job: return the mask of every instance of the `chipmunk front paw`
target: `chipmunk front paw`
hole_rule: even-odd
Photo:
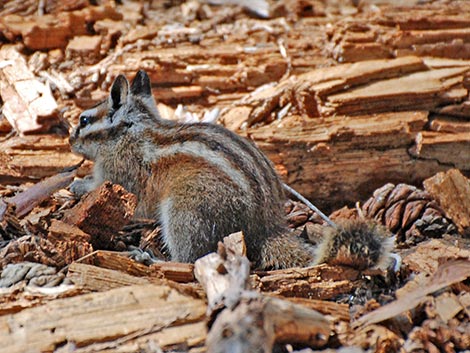
[[[95,186],[94,180],[92,175],[89,175],[84,178],[75,180],[70,184],[69,189],[75,195],[80,198],[81,197],[85,194],[94,189],[94,184]]]

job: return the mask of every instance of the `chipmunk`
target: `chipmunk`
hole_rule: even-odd
[[[161,223],[163,241],[173,261],[191,262],[217,249],[217,244],[225,235],[242,230],[245,236],[248,257],[257,269],[275,269],[309,265],[315,263],[315,257],[325,261],[324,255],[317,253],[321,247],[308,244],[301,237],[288,235],[284,218],[283,203],[285,196],[281,181],[267,157],[251,142],[219,125],[207,123],[181,123],[161,118],[151,91],[150,79],[144,71],[139,71],[130,85],[124,75],[119,75],[112,85],[109,97],[94,107],[83,112],[79,118],[79,123],[70,133],[70,143],[72,151],[94,162],[93,175],[73,182],[69,189],[79,197],[92,190],[107,180],[121,185],[139,198],[135,216],[156,219]],[[335,242],[327,241],[332,246],[339,246]]]

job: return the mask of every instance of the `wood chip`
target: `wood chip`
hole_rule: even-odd
[[[462,234],[466,235],[470,235],[470,182],[459,170],[451,169],[444,173],[444,172],[439,173],[423,182],[426,189],[438,202],[446,214],[457,226]]]
[[[28,68],[25,59],[14,47],[8,46],[3,46],[0,50],[0,94],[4,103],[3,108],[3,114],[13,128],[21,134],[41,131],[45,133],[53,124],[59,124],[58,107],[54,97],[53,97],[49,86],[40,82]]]
[[[440,133],[424,131],[416,135],[416,144],[410,148],[409,151],[412,156],[425,160],[431,160],[438,161],[440,164],[453,166],[457,168],[465,170],[470,162],[470,158],[466,152],[470,146],[470,143],[468,139],[468,133],[464,132],[452,133]]]
[[[83,58],[85,63],[90,65],[96,63],[100,58],[100,52],[102,41],[102,36],[76,36],[71,40],[69,41],[66,50],[66,55],[68,59],[72,59],[75,57]]]
[[[22,192],[7,200],[7,202],[12,204],[15,206],[16,216],[21,217],[28,213],[37,205],[49,197],[55,192],[68,186],[73,180],[76,175],[76,168],[54,175],[34,185]]]
[[[64,212],[63,221],[70,224],[75,225],[92,236],[91,242],[94,249],[113,249],[113,239],[117,232],[133,218],[134,212],[137,205],[137,199],[135,195],[127,192],[124,188],[119,185],[105,182],[98,188],[85,195],[79,203],[74,207]]]

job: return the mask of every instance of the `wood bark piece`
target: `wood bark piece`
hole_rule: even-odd
[[[7,202],[12,204],[15,206],[16,216],[21,217],[28,213],[41,202],[48,198],[55,192],[68,186],[73,180],[76,175],[76,171],[77,167],[52,176],[34,185],[22,192],[7,200]]]
[[[440,266],[429,281],[426,286],[418,288],[414,291],[403,297],[381,307],[361,317],[353,323],[355,327],[370,325],[386,320],[406,311],[411,310],[424,301],[427,295],[452,284],[464,281],[470,274],[470,260],[451,260]]]
[[[441,164],[444,165],[452,166],[459,169],[467,170],[470,163],[470,158],[467,152],[470,147],[470,143],[467,132],[447,133],[440,133],[424,131],[416,135],[416,142],[409,150],[412,155],[418,158],[437,161]]]
[[[15,263],[27,261],[40,263],[58,268],[62,268],[65,264],[65,260],[64,258],[50,241],[39,236],[28,235],[9,242],[7,246],[0,250],[0,269],[5,267],[8,263]]]
[[[137,276],[128,274],[123,271],[113,270],[87,264],[77,263],[72,263],[68,268],[67,275],[67,279],[69,279],[76,285],[85,290],[97,291],[101,292],[120,287],[125,286],[149,284],[167,285],[181,293],[197,298],[205,299],[205,295],[200,285],[196,283],[177,283],[166,277],[162,277],[152,272],[146,275],[141,275]],[[116,257],[123,258],[116,254]]]
[[[449,237],[444,239],[434,239],[421,243],[410,253],[403,256],[403,264],[407,266],[412,271],[422,275],[426,278],[436,272],[440,263],[445,260],[455,260],[461,258],[470,258],[470,240],[453,237]],[[410,281],[402,287],[405,292],[409,289],[405,288],[413,281]],[[400,296],[401,289],[397,289],[397,295]]]
[[[93,253],[90,260],[84,263],[90,263],[98,267],[107,269],[114,270],[133,276],[140,277],[147,276],[151,276],[152,274],[150,267],[135,261],[128,257],[126,253],[98,250]]]
[[[94,67],[98,70],[105,66],[110,68],[109,75],[114,77],[122,73],[131,78],[144,64],[152,82],[156,85],[155,94],[158,99],[165,101],[177,100],[179,104],[183,98],[197,98],[213,92],[227,92],[239,90],[246,91],[246,87],[255,87],[281,79],[287,69],[286,60],[279,54],[277,46],[270,43],[261,50],[256,50],[254,54],[242,47],[221,41],[215,47],[212,43],[205,48],[185,43],[173,48],[161,48],[158,52],[142,50],[137,54],[124,47],[117,50],[122,52],[110,63],[108,57]],[[249,60],[251,64],[244,66],[235,64],[242,60]],[[74,73],[70,80],[74,80],[73,77],[82,76],[83,73]],[[168,86],[172,87],[164,89]]]
[[[39,81],[29,69],[23,56],[13,46],[3,46],[0,50],[0,94],[1,98],[4,103],[2,110],[3,114],[13,128],[21,134],[42,131],[46,131],[53,125],[59,123],[58,114],[58,107],[55,98],[53,97],[49,86]]]
[[[280,82],[276,85],[253,93],[235,105],[232,109],[236,109],[242,106],[249,106],[251,110],[245,121],[249,126],[255,122],[259,122],[276,108],[284,106],[290,101],[301,111],[312,117],[327,113],[329,108],[324,106],[328,101],[328,96],[343,91],[348,88],[376,81],[381,82],[386,79],[413,72],[426,70],[426,66],[420,58],[410,56],[398,59],[369,61],[352,64],[346,64],[325,68],[312,70],[297,77],[291,77]],[[235,125],[232,121],[234,114],[228,109],[221,117],[223,123],[233,129],[241,127],[240,121]],[[270,106],[261,111],[256,107],[263,104]]]
[[[458,118],[440,115],[434,115],[431,121],[429,126],[432,131],[445,133],[448,132],[456,134],[463,132],[470,133],[470,124],[466,121]],[[468,104],[468,112],[465,112],[466,116],[470,117],[470,104]],[[420,146],[422,149],[423,145]],[[449,115],[453,115],[452,113]]]
[[[370,351],[377,352],[385,352],[389,351],[394,352],[400,352],[403,346],[403,339],[400,335],[384,326],[378,325],[371,325],[355,330],[347,337],[347,345],[358,346],[366,350],[366,352]]]
[[[204,298],[205,294],[200,285],[194,281],[193,264],[164,262],[150,266],[146,266],[135,261],[120,253],[103,251],[97,251],[88,259],[84,261],[95,266],[83,266],[80,264],[71,264],[69,272],[74,280],[83,274],[87,279],[84,284],[83,278],[79,279],[81,285],[86,285],[91,286],[96,290],[103,290],[108,287],[127,280],[127,285],[132,283],[133,278],[137,278],[137,283],[144,281],[144,283],[166,284],[182,293],[198,298]],[[119,277],[124,275],[124,280]],[[112,283],[107,283],[109,278]]]
[[[263,272],[260,272],[252,278],[252,283],[253,287],[265,292],[288,297],[300,297],[325,300],[335,298],[342,294],[349,293],[357,284],[357,282],[360,278],[360,272],[354,269],[348,267],[332,266],[325,264],[312,267],[288,269]]]
[[[85,195],[78,204],[64,213],[63,221],[77,226],[85,232],[92,236],[92,244],[94,249],[113,249],[113,238],[116,234],[124,225],[128,224],[134,215],[134,211],[137,205],[137,200],[136,196],[128,192],[119,185],[105,182],[98,188]]]
[[[72,263],[68,268],[67,277],[76,285],[87,290],[104,292],[108,290],[125,286],[139,285],[152,284],[151,280],[147,277],[140,277],[134,276],[118,271],[106,269],[86,264],[76,263]]]
[[[93,249],[91,243],[91,236],[88,234],[82,231],[77,227],[58,220],[52,219],[48,231],[47,239],[52,243],[59,253],[63,256],[65,264],[70,264],[79,259],[92,253]]]
[[[279,296],[280,299],[284,299],[296,304],[298,304],[311,309],[317,311],[322,314],[344,322],[349,322],[351,318],[349,308],[349,304],[338,303],[333,301],[310,299],[298,297],[283,297]],[[265,292],[264,294],[271,296],[271,293]],[[276,297],[278,296],[274,295]]]
[[[86,64],[93,64],[100,59],[100,53],[102,41],[102,37],[98,35],[99,36],[76,36],[71,40],[69,42],[66,49],[66,55],[68,59],[72,59],[75,57],[82,58]]]
[[[166,262],[159,262],[161,263],[156,263],[149,266],[152,273],[156,273],[158,277],[165,278],[176,282],[185,283],[191,282],[195,281],[194,272],[194,265],[188,263]]]
[[[444,172],[439,173],[423,182],[426,189],[438,202],[445,212],[448,217],[453,220],[459,229],[460,232],[466,236],[470,236],[470,180],[465,177],[458,169],[451,169],[444,173]]]
[[[376,189],[389,182],[400,183],[406,180],[411,184],[419,183],[426,178],[445,168],[435,161],[410,158],[407,150],[418,132],[427,122],[427,112],[401,112],[393,113],[376,114],[372,119],[369,115],[353,117],[338,116],[323,118],[321,124],[315,119],[309,119],[296,116],[286,117],[282,123],[248,129],[245,133],[258,144],[283,174],[284,181],[295,189],[301,191],[303,195],[313,200],[317,206],[325,212],[331,211],[331,205],[341,205],[367,199]]]
[[[372,58],[386,58],[394,56],[412,55],[454,58],[470,58],[468,43],[469,33],[468,29],[469,21],[463,14],[470,10],[468,4],[464,2],[454,2],[449,7],[429,6],[421,6],[421,4],[411,4],[407,2],[406,6],[398,6],[394,2],[383,3],[379,12],[370,4],[361,5],[362,10],[351,19],[339,21],[334,28],[330,28],[331,34],[327,47],[331,54],[340,62],[352,62],[366,60]]]
[[[84,290],[73,285],[62,285],[51,288],[46,288],[23,285],[21,286],[16,285],[10,288],[2,289],[0,299],[0,316],[3,316],[17,313],[25,309],[45,304],[47,302],[61,298],[72,297],[78,295],[83,294]]]
[[[25,136],[17,136],[0,142],[0,161],[5,162],[0,164],[0,184],[16,184],[32,180],[45,178],[57,173],[71,165],[79,163],[83,157],[72,154],[67,140],[63,137],[52,135],[29,135]],[[89,162],[85,162],[83,166],[78,170],[78,175],[82,176],[91,170]]]
[[[66,342],[73,342],[75,347],[83,349],[94,343],[103,343],[123,339],[127,342],[141,335],[146,342],[156,337],[152,334],[163,334],[155,343],[165,342],[165,346],[188,343],[192,339],[205,335],[204,328],[201,324],[196,331],[193,323],[203,319],[206,307],[202,300],[192,298],[181,294],[167,286],[150,284],[131,286],[113,289],[105,292],[87,294],[71,298],[59,299],[34,308],[26,309],[18,313],[0,317],[0,338],[4,349],[10,352],[41,351],[53,350]],[[163,339],[166,330],[171,328],[178,329],[185,333],[181,338],[172,334],[173,342]],[[187,324],[191,325],[191,334],[184,332]]]
[[[347,114],[368,113],[395,110],[406,110],[415,109],[419,110],[430,109],[445,103],[452,103],[461,101],[467,97],[467,90],[463,88],[454,94],[452,90],[453,86],[463,82],[464,76],[470,69],[467,67],[461,68],[447,68],[421,72],[405,75],[399,78],[385,80],[369,84],[364,87],[350,90],[348,92],[328,96],[325,107],[322,111],[325,114]]]
[[[3,28],[3,35],[12,41],[21,36],[25,45],[30,49],[35,50],[41,50],[59,48],[65,48],[68,42],[68,39],[75,35],[82,35],[87,34],[87,25],[106,18],[117,20],[122,19],[122,14],[118,13],[115,8],[108,6],[93,6],[79,10],[68,12],[62,12],[57,15],[30,16],[26,18],[16,15],[7,15],[0,20],[0,23]]]
[[[225,247],[219,243],[219,254],[212,253],[196,261],[195,266],[195,275],[206,291],[212,315],[217,315],[206,340],[207,352],[226,352],[228,348],[243,352],[271,352],[275,342],[279,343],[294,342],[318,346],[324,345],[329,337],[330,330],[328,321],[319,313],[280,299],[264,297],[255,292],[248,290],[249,260],[244,256],[236,255],[240,251]],[[238,248],[239,241],[224,242],[226,247],[236,243]]]
[[[172,281],[182,283],[189,283],[194,281],[194,265],[188,263],[162,262],[156,263],[149,266],[144,265],[130,258],[126,252],[112,252],[99,250],[95,252],[87,263],[90,263],[101,268],[105,268],[138,277],[148,277],[171,280]]]
[[[458,297],[452,293],[443,293],[437,297],[435,301],[436,307],[435,309],[437,314],[443,322],[447,323],[465,308],[459,301]]]
[[[470,70],[467,66],[431,69],[425,65],[423,61],[416,57],[405,57],[397,59],[364,61],[352,64],[345,64],[323,69],[317,69],[293,78],[289,78],[272,87],[251,96],[232,108],[240,110],[240,106],[252,107],[245,121],[249,126],[266,118],[275,109],[279,109],[290,102],[301,111],[312,117],[337,114],[352,115],[402,110],[422,110],[434,108],[441,104],[458,102],[464,100],[467,95],[467,90],[462,86],[465,76]],[[232,128],[238,128],[242,125],[238,119],[238,115],[228,109],[222,116],[223,123]],[[265,105],[260,111],[258,106]]]

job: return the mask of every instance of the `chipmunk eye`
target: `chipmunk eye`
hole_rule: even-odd
[[[90,117],[86,116],[80,116],[80,120],[79,123],[81,128],[83,128],[90,123]]]

